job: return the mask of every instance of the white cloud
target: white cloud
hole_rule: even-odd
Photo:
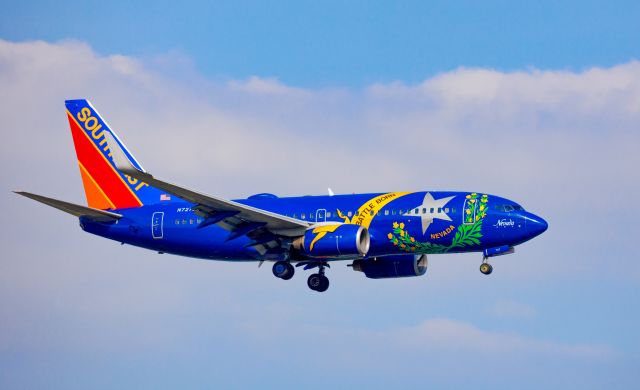
[[[539,111],[546,110],[553,112],[567,108],[592,114],[596,111],[612,108],[613,103],[621,105],[614,110],[636,116],[640,111],[640,103],[637,91],[640,87],[637,75],[640,70],[640,61],[631,62],[606,69],[594,68],[578,73],[566,71],[542,71],[534,69],[527,72],[522,71],[506,73],[487,69],[461,68],[439,75],[416,86],[407,86],[398,82],[387,85],[372,85],[368,91],[377,98],[388,99],[422,98],[431,100],[443,106],[453,106],[474,111],[483,106],[494,107],[493,113],[513,109],[520,111],[533,110]]]
[[[441,317],[430,318],[412,326],[394,326],[379,330],[370,330],[371,324],[341,326],[324,324],[307,324],[301,327],[290,327],[290,321],[294,316],[303,314],[281,309],[266,316],[264,321],[246,323],[242,327],[245,342],[258,346],[264,359],[295,363],[291,357],[302,353],[307,355],[302,364],[314,366],[321,365],[324,370],[340,377],[349,373],[367,373],[368,383],[376,383],[380,386],[390,383],[402,384],[407,380],[406,375],[413,373],[429,379],[430,383],[464,384],[488,371],[492,374],[484,378],[485,387],[504,387],[505,379],[513,376],[530,378],[522,387],[535,388],[545,383],[559,383],[564,378],[585,367],[595,367],[597,371],[616,364],[622,356],[618,351],[604,344],[590,343],[568,343],[523,336],[513,332],[485,330],[468,322]],[[282,339],[273,335],[285,335],[291,340],[303,340],[302,344],[282,349]],[[548,373],[559,365],[563,367],[551,381],[537,375],[543,372]],[[318,351],[330,351],[331,358],[318,363],[315,358]],[[575,383],[589,383],[591,373]]]
[[[302,98],[311,96],[311,92],[300,88],[295,88],[287,86],[281,83],[277,79],[271,78],[262,78],[253,76],[244,81],[237,81],[233,80],[229,82],[229,89],[250,94],[267,95],[285,95],[290,98]]]
[[[392,330],[386,334],[380,334],[397,341],[399,346],[415,350],[434,350],[458,353],[509,354],[547,354],[553,356],[592,359],[608,359],[614,356],[616,352],[609,347],[586,344],[572,345],[525,337],[515,334],[483,330],[469,323],[443,318],[433,318],[413,327]]]

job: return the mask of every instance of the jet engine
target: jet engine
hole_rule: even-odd
[[[366,256],[370,246],[370,237],[367,228],[353,224],[329,224],[325,225],[319,225],[307,230],[304,235],[295,239],[292,244],[294,249],[305,256],[312,258],[327,258],[356,259]]]
[[[352,265],[353,269],[364,273],[366,277],[374,279],[393,278],[419,276],[426,274],[428,263],[427,254],[421,255],[397,255],[382,257],[362,259],[363,260],[355,260]]]

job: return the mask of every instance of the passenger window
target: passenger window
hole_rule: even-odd
[[[370,216],[374,216],[374,211],[370,211]]]
[[[427,210],[428,209],[424,208],[422,210],[422,214],[426,214]]]
[[[392,215],[396,215],[396,211],[394,208],[391,212]]]
[[[433,214],[434,212],[434,208],[430,208],[430,213]]]
[[[182,222],[183,226],[185,224],[187,224],[187,223],[186,219],[183,219]]]
[[[331,218],[331,212],[326,212],[326,218]]]
[[[301,217],[302,219],[306,219],[306,214],[302,213],[301,212]]]
[[[445,213],[449,213],[449,208],[445,208]]]
[[[389,214],[389,210],[385,210],[384,213],[385,216],[388,216]]]
[[[348,215],[347,213],[348,217],[351,217],[353,215],[352,211],[348,211]]]
[[[194,224],[194,220],[192,219],[190,219],[189,222],[191,225]]]

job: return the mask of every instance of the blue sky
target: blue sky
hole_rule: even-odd
[[[638,237],[640,212],[632,195],[640,192],[640,145],[640,9],[637,2],[542,2],[522,5],[511,2],[405,2],[391,5],[374,2],[323,2],[135,3],[12,3],[0,15],[0,206],[5,221],[0,232],[0,388],[355,388],[634,388],[640,379],[640,341]],[[189,260],[150,252],[83,234],[75,219],[11,194],[19,188],[83,204],[84,199],[62,100],[81,97],[89,98],[145,167],[155,174],[211,194],[233,198],[263,192],[287,195],[324,193],[329,186],[338,193],[417,190],[470,190],[506,196],[549,221],[549,231],[495,262],[491,277],[480,275],[477,254],[432,256],[425,277],[382,281],[368,280],[339,263],[330,269],[331,289],[322,295],[308,290],[303,272],[287,283],[273,277],[268,266]]]
[[[360,86],[375,82],[393,81],[418,82],[429,76],[461,66],[486,67],[504,70],[535,68],[580,70],[592,66],[609,66],[637,57],[638,47],[640,4],[636,1],[547,1],[525,2],[501,1],[411,1],[391,2],[369,1],[236,1],[232,2],[116,1],[59,2],[30,1],[13,3],[0,17],[0,36],[13,40],[37,39],[56,40],[72,38],[87,41],[100,53],[152,56],[172,50],[186,53],[203,73],[212,77],[243,78],[254,75],[277,78],[286,83],[302,86]]]

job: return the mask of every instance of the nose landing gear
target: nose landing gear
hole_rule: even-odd
[[[515,250],[513,246],[503,245],[503,246],[488,248],[484,250],[482,263],[480,266],[480,272],[485,275],[488,275],[492,273],[493,269],[492,265],[488,263],[489,258],[499,256],[510,254],[514,253]]]
[[[485,258],[480,266],[480,272],[484,274],[484,275],[488,275],[492,273],[493,269],[492,265],[487,262],[487,258]]]

